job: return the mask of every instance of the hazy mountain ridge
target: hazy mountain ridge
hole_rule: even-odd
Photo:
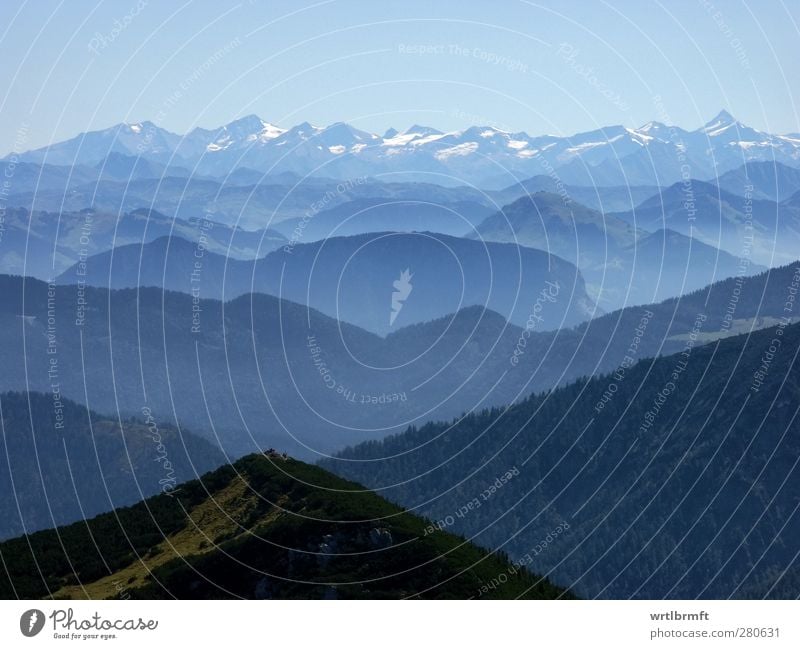
[[[756,198],[751,191],[750,196],[733,194],[711,183],[692,180],[687,183],[676,183],[629,211],[611,215],[638,227],[652,231],[665,228],[696,238],[707,244],[764,265],[772,266],[793,261],[797,258],[797,251],[800,246],[800,209],[786,202],[782,203]]]
[[[287,242],[286,238],[273,230],[250,232],[203,218],[187,221],[168,217],[153,210],[139,209],[122,214],[86,209],[75,212],[62,211],[54,212],[36,211],[32,213],[23,208],[11,208],[4,213],[3,235],[0,241],[0,272],[34,277],[43,280],[51,279],[71,268],[71,281],[76,282],[82,278],[75,271],[94,255],[127,245],[150,243],[158,238],[170,235],[190,241],[201,254],[207,250],[236,259],[254,259]]]
[[[384,339],[294,303],[265,295],[246,295],[226,303],[153,288],[112,291],[88,287],[48,285],[35,280],[0,276],[0,362],[6,370],[0,377],[0,390],[50,390],[48,344],[48,291],[52,290],[62,396],[82,402],[87,398],[94,409],[114,412],[118,405],[124,416],[139,413],[145,396],[158,421],[177,423],[219,443],[236,456],[270,445],[305,458],[404,429],[408,425],[455,416],[484,406],[508,403],[581,377],[612,371],[629,356],[635,360],[681,350],[699,312],[708,316],[699,335],[704,341],[774,325],[781,316],[799,264],[750,277],[734,277],[678,299],[610,313],[568,330],[542,331],[537,323],[529,332],[480,307],[471,307],[437,320],[399,329]],[[76,323],[81,297],[83,322]]]
[[[742,272],[748,276],[766,269],[747,260],[743,261],[726,252],[687,236],[665,229],[650,231],[641,228],[636,211],[633,218],[601,213],[552,193],[539,192],[517,200],[482,222],[471,236],[482,240],[512,242],[549,251],[577,265],[586,279],[589,292],[605,311],[638,304],[647,304],[687,293]],[[655,219],[646,223],[648,229],[657,226],[659,222]],[[643,204],[643,211],[655,200],[650,199]]]
[[[384,232],[345,237],[331,237],[319,242],[287,244],[254,262],[238,261],[207,252],[198,255],[196,245],[178,238],[163,238],[144,246],[126,246],[82,261],[87,285],[116,288],[155,286],[213,299],[231,299],[253,292],[276,295],[379,334],[385,334],[404,325],[423,322],[453,313],[465,306],[481,305],[498,312],[514,323],[524,327],[532,305],[550,285],[562,298],[546,300],[547,328],[575,325],[593,316],[595,307],[585,291],[583,279],[574,265],[542,251],[505,244],[480,242],[427,232],[415,233]],[[394,304],[395,284],[408,269],[408,296]],[[57,279],[61,283],[74,283],[78,268],[69,269]]]
[[[311,218],[290,219],[277,224],[274,228],[290,238],[296,232],[302,232],[303,241],[313,241],[335,236],[351,236],[377,232],[393,231],[397,232],[426,231],[453,236],[462,236],[474,231],[475,227],[492,213],[492,208],[477,202],[463,201],[448,203],[436,203],[423,200],[380,198],[358,198],[320,212]]]
[[[720,188],[733,194],[742,195],[749,192],[757,199],[769,200],[777,202],[783,202],[800,190],[800,169],[788,166],[776,161],[753,161],[719,176],[714,183]]]
[[[175,489],[178,485],[224,463],[226,457],[209,442],[190,433],[149,419],[146,407],[138,413],[138,418],[121,420],[96,414],[52,391],[48,393],[0,393],[0,410],[4,443],[0,448],[0,540],[68,523],[114,509],[130,505],[145,497]]]

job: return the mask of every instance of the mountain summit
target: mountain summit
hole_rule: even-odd
[[[738,124],[738,121],[727,111],[723,109],[711,120],[705,124],[702,128],[698,129],[701,132],[709,134],[717,134],[721,131],[733,125]]]

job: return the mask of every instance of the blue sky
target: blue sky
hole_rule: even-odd
[[[319,126],[342,120],[374,132],[421,123],[447,130],[478,124],[539,133],[569,134],[615,123],[635,127],[655,118],[695,129],[725,107],[748,126],[780,133],[800,131],[797,102],[800,97],[800,2],[699,0],[590,2],[438,1],[367,2],[344,0],[314,2],[247,0],[239,3],[124,0],[108,3],[3,0],[0,6],[0,97],[0,152],[33,148],[123,121],[154,119],[163,127],[181,133],[197,126],[214,127],[251,112],[283,127],[306,121]]]

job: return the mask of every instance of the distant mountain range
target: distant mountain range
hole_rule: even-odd
[[[645,225],[656,230],[650,233],[634,226],[640,224],[638,218],[601,213],[574,202],[566,202],[561,195],[539,192],[517,200],[483,221],[470,236],[483,240],[515,243],[548,251],[576,264],[587,281],[587,289],[603,310],[611,310],[637,304],[647,304],[691,292],[720,280],[739,274],[752,275],[766,269],[748,259],[742,260],[728,253],[672,230],[658,229],[659,219],[649,220]],[[652,199],[643,204],[642,210],[656,200]],[[784,249],[790,251],[791,245],[788,241]]]
[[[573,598],[569,592],[500,556],[494,555],[391,504],[375,494],[320,469],[272,452],[249,456],[191,482],[179,484],[173,492],[70,525],[6,541],[0,547],[6,568],[0,576],[0,598],[7,599],[284,599],[465,599],[481,596],[491,599],[538,599]]]
[[[432,233],[370,233],[351,237],[334,237],[312,243],[282,247],[255,262],[239,261],[198,249],[197,244],[178,238],[162,238],[145,245],[133,244],[94,256],[63,272],[57,282],[71,285],[79,278],[91,286],[119,289],[152,286],[181,291],[198,297],[229,300],[250,293],[265,293],[303,304],[329,316],[383,335],[406,325],[425,322],[451,314],[466,306],[481,306],[497,312],[518,326],[525,326],[538,299],[539,329],[551,329],[579,324],[595,315],[595,306],[586,293],[582,276],[574,265],[540,250],[506,244],[481,242]],[[405,287],[395,286],[405,271],[409,274]],[[553,295],[542,300],[542,292]]]
[[[800,207],[794,205],[791,198],[782,203],[756,198],[754,194],[733,194],[713,184],[695,180],[673,184],[629,211],[611,214],[636,227],[651,231],[666,228],[697,239],[735,255],[768,266],[775,266],[796,260],[800,249]]]
[[[522,179],[554,171],[562,182],[577,185],[642,185],[661,186],[680,181],[688,165],[692,177],[709,180],[752,161],[776,161],[792,167],[800,167],[800,139],[795,135],[776,135],[760,132],[741,123],[724,110],[702,127],[692,131],[652,121],[637,129],[613,125],[569,136],[531,136],[523,132],[512,133],[490,126],[474,126],[464,130],[444,133],[433,128],[415,125],[400,133],[393,128],[382,135],[363,131],[341,122],[323,128],[304,123],[287,128],[275,126],[252,114],[215,129],[196,128],[183,136],[168,131],[150,122],[117,125],[103,130],[84,133],[69,140],[19,155],[23,162],[95,167],[113,154],[140,156],[144,161],[203,174],[223,175],[243,166],[262,172],[326,176],[340,179],[393,174],[394,180],[421,180],[446,185],[472,183],[482,187],[499,189]],[[105,163],[117,174],[117,160]]]
[[[155,211],[141,208],[125,213],[104,212],[86,208],[76,212],[61,210],[57,212],[36,211],[32,213],[23,208],[11,208],[4,213],[2,238],[0,238],[0,273],[24,275],[46,280],[51,279],[77,263],[84,272],[83,264],[92,256],[117,247],[135,244],[142,245],[164,236],[183,237],[201,251],[209,251],[235,259],[255,259],[288,242],[284,236],[271,229],[253,232],[201,218],[190,221],[168,217]],[[72,281],[77,281],[82,277],[73,271]]]
[[[512,243],[548,251],[576,263],[580,268],[593,267],[604,263],[635,242],[642,232],[619,218],[608,216],[578,203],[565,201],[561,195],[545,192],[538,192],[531,195],[517,199],[480,223],[471,237],[485,240]]]
[[[654,303],[696,291],[706,286],[731,277],[756,275],[765,271],[766,267],[741,258],[692,238],[668,229],[663,229],[642,236],[636,242],[625,247],[604,263],[581,271],[593,284],[592,293],[597,292],[599,305],[606,310],[629,305]]]
[[[314,241],[331,237],[359,235],[375,232],[393,231],[398,232],[432,232],[454,236],[463,236],[473,232],[476,226],[493,212],[492,208],[482,203],[467,200],[454,202],[433,202],[422,200],[386,198],[357,198],[320,212],[312,218],[300,218],[288,219],[275,225],[274,229],[290,238],[298,231],[304,241]]]
[[[753,198],[760,200],[768,200],[776,202],[784,202],[800,191],[800,169],[788,166],[772,161],[754,161],[727,172],[716,179],[715,184],[727,192],[736,195],[752,194]]]
[[[146,209],[184,220],[207,219],[253,231],[274,227],[288,219],[302,219],[309,221],[329,210],[353,200],[361,199],[382,200],[387,203],[427,203],[433,208],[454,209],[478,215],[481,209],[495,209],[499,206],[492,196],[471,187],[444,187],[430,183],[384,182],[364,177],[342,182],[328,178],[301,178],[289,173],[265,176],[243,168],[222,178],[170,176],[124,180],[90,180],[75,184],[67,181],[68,174],[58,174],[48,187],[26,182],[12,182],[7,202],[10,207],[21,207],[31,211],[80,211],[88,207],[100,212],[121,213]],[[498,199],[517,193],[501,192]],[[631,204],[617,204],[621,210]],[[247,184],[240,184],[239,179],[251,181]],[[408,216],[397,223],[408,222]]]

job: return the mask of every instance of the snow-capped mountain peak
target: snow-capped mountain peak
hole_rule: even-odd
[[[626,129],[626,131],[632,140],[636,142],[642,146],[648,146],[646,145],[656,137],[646,133],[639,130],[630,129]]]
[[[657,121],[650,121],[635,130],[639,131],[637,132],[644,133],[658,132],[667,128],[665,124]]]
[[[444,134],[440,130],[430,127],[414,124],[405,130],[403,134],[417,134],[421,136],[434,135],[440,135]]]
[[[681,162],[691,155],[693,177],[704,180],[741,165],[743,161],[774,160],[800,168],[800,138],[763,133],[740,123],[728,111],[722,111],[701,128],[691,131],[654,121],[634,129],[617,124],[567,136],[530,136],[524,132],[512,133],[493,126],[477,126],[446,132],[416,123],[401,132],[391,128],[382,135],[360,130],[342,121],[318,128],[305,121],[286,130],[249,114],[216,129],[196,128],[182,137],[148,122],[121,124],[18,155],[22,161],[58,164],[97,164],[111,153],[191,166],[202,173],[228,174],[239,166],[265,173],[319,174],[346,178],[392,172],[437,174],[475,184],[504,182],[503,174],[513,174],[514,178],[538,175],[555,170],[564,183],[589,186],[596,183],[664,185],[682,178]]]
[[[684,130],[677,127],[667,125],[661,122],[655,121],[650,121],[635,130],[638,134],[652,138],[659,141],[666,142],[684,134]]]
[[[212,141],[206,145],[206,151],[213,152],[224,150],[230,147],[237,148],[259,142],[263,143],[276,138],[283,134],[285,130],[267,122],[255,115],[249,115],[233,121],[218,129],[212,137]],[[208,131],[198,131],[202,134]]]
[[[387,147],[395,147],[404,146],[410,144],[417,145],[430,142],[440,138],[445,134],[434,128],[414,124],[401,133],[392,128],[384,134],[382,144]]]
[[[718,135],[732,126],[739,125],[739,122],[727,111],[723,109],[718,115],[698,130],[710,136]]]

